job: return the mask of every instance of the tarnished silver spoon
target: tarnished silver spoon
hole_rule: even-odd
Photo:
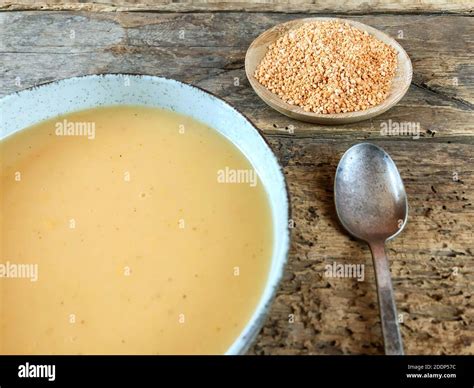
[[[381,147],[368,143],[361,143],[350,148],[342,157],[336,171],[334,192],[336,211],[341,222],[347,231],[355,237],[368,243],[372,253],[377,284],[379,307],[384,341],[385,353],[392,355],[403,355],[403,347],[393,293],[389,264],[385,251],[385,242],[399,234],[407,222],[408,208],[407,199],[403,182],[395,164],[388,154]]]

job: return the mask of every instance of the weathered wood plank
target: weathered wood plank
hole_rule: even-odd
[[[124,12],[128,11],[167,12],[268,12],[301,13],[311,12],[326,13],[348,13],[357,14],[380,13],[449,13],[472,14],[472,4],[467,0],[421,0],[417,1],[403,0],[372,0],[364,2],[357,0],[321,0],[303,1],[295,0],[283,1],[279,0],[253,1],[201,0],[197,1],[156,1],[152,0],[124,1],[105,1],[85,2],[78,0],[67,1],[55,0],[44,1],[24,0],[13,1],[9,0],[1,0],[0,9],[11,10],[71,10],[101,12]]]
[[[364,136],[378,136],[381,122],[391,119],[398,122],[416,119],[424,136],[430,136],[436,130],[436,136],[462,136],[470,133],[474,90],[474,53],[469,48],[473,46],[474,24],[470,18],[447,16],[426,17],[418,16],[363,16],[356,19],[382,29],[394,36],[404,36],[400,40],[412,59],[414,66],[414,83],[409,92],[399,105],[368,125],[363,123],[339,127],[319,127],[290,120],[266,107],[248,86],[243,67],[245,50],[255,36],[276,23],[288,20],[294,16],[282,14],[259,14],[245,15],[238,13],[200,14],[96,14],[19,12],[0,14],[0,52],[2,59],[0,66],[3,76],[0,81],[0,94],[4,95],[15,90],[55,79],[97,72],[127,72],[169,76],[204,87],[236,104],[266,131],[293,126],[299,131],[317,130],[317,134],[344,135],[354,130],[364,131]],[[30,66],[31,62],[41,64],[40,69]],[[426,31],[431,31],[429,44],[423,44],[429,38]]]
[[[474,100],[473,55],[474,24],[470,17],[450,15],[370,15],[350,16],[396,36],[412,58],[414,69],[414,81],[408,93],[396,107],[372,121],[335,127],[319,126],[297,122],[279,114],[266,106],[251,89],[245,77],[243,66],[246,48],[257,35],[274,24],[309,15],[272,12],[125,13],[27,12],[0,12],[0,96],[43,82],[84,74],[114,72],[139,73],[168,76],[200,86],[226,99],[248,116],[265,133],[285,170],[292,199],[292,212],[296,225],[293,234],[292,250],[286,274],[266,325],[250,353],[297,354],[380,353],[382,348],[373,275],[368,248],[346,236],[335,219],[332,193],[333,177],[339,157],[352,144],[367,139],[381,145],[390,152],[400,169],[410,199],[410,219],[406,230],[389,245],[398,308],[405,318],[402,327],[407,353],[473,354],[474,310],[471,300],[474,262],[474,141],[473,108]],[[352,279],[332,279],[324,277],[325,264],[340,263],[361,263],[366,265],[366,279],[362,282]],[[381,130],[391,120],[396,123],[411,122],[420,125],[420,138],[384,135]],[[294,314],[295,322],[289,323],[289,314]]]

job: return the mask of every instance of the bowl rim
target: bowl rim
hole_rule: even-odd
[[[0,110],[2,104],[7,104],[11,98],[19,98],[38,89],[42,89],[60,83],[79,81],[86,79],[93,79],[130,77],[143,80],[148,79],[176,83],[182,86],[191,88],[207,95],[213,99],[218,101],[236,114],[241,116],[244,120],[258,135],[267,151],[272,155],[277,167],[278,173],[283,182],[284,194],[286,198],[286,213],[287,217],[284,236],[277,236],[283,238],[284,242],[280,256],[280,262],[274,280],[270,280],[270,267],[267,273],[267,277],[257,303],[243,328],[223,355],[236,355],[245,353],[250,347],[263,326],[280,285],[289,259],[289,253],[291,245],[291,229],[288,222],[292,219],[291,202],[288,183],[282,166],[272,148],[260,129],[243,113],[239,109],[216,94],[201,87],[169,77],[136,73],[121,72],[119,73],[94,73],[56,79],[31,86],[0,97]],[[265,289],[271,285],[271,293],[264,299]],[[224,135],[218,129],[212,128],[217,131],[236,147],[233,141]],[[0,137],[0,142],[10,135]],[[16,133],[26,128],[22,128],[12,133]],[[76,112],[72,110],[64,114]],[[276,239],[272,245],[274,249]],[[272,220],[273,227],[276,221]],[[193,119],[200,121],[199,119],[193,117]]]
[[[341,124],[360,121],[374,117],[385,112],[395,106],[406,94],[411,84],[413,77],[413,66],[410,58],[407,52],[396,39],[384,32],[376,28],[356,20],[337,17],[323,16],[312,17],[298,18],[277,24],[264,31],[255,38],[249,46],[246,52],[245,59],[245,72],[250,84],[257,95],[268,105],[279,112],[287,116],[286,110],[290,111],[293,116],[288,117],[300,120],[318,123],[337,124],[339,120],[348,120]],[[347,23],[360,30],[367,31],[373,36],[380,40],[375,34],[379,34],[385,38],[384,43],[389,45],[397,50],[397,57],[402,56],[406,61],[407,72],[408,76],[399,94],[386,106],[382,106],[388,99],[388,98],[381,103],[368,109],[353,112],[337,113],[330,113],[326,114],[304,111],[300,106],[288,104],[277,95],[269,90],[255,79],[253,72],[250,68],[249,61],[251,52],[264,35],[275,32],[279,35],[273,42],[283,34],[294,28],[288,28],[289,25],[295,24],[295,28],[300,27],[296,24],[302,24],[318,21],[338,21],[343,23]],[[270,103],[261,95],[267,92],[276,98]],[[391,91],[393,89],[393,85],[395,78],[392,81]],[[397,69],[401,64],[397,63]]]

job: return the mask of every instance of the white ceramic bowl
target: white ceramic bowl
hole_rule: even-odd
[[[56,81],[9,95],[0,99],[0,139],[46,119],[71,112],[94,107],[113,105],[140,105],[165,108],[190,116],[212,127],[231,141],[250,160],[266,190],[272,211],[274,236],[273,255],[266,285],[257,307],[244,329],[228,350],[226,354],[243,354],[252,343],[263,324],[283,273],[289,249],[289,201],[284,176],[275,156],[261,134],[255,126],[232,106],[220,99],[196,87],[173,80],[160,77],[117,74],[85,76]]]

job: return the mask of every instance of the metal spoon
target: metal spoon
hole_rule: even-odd
[[[372,253],[377,284],[379,307],[384,341],[385,353],[392,355],[403,355],[403,347],[395,304],[388,260],[385,251],[385,242],[399,234],[407,222],[408,208],[406,193],[402,180],[395,164],[388,154],[381,147],[368,143],[361,143],[350,148],[342,157],[336,171],[334,192],[336,209],[339,219],[347,231],[355,237],[368,243]]]

